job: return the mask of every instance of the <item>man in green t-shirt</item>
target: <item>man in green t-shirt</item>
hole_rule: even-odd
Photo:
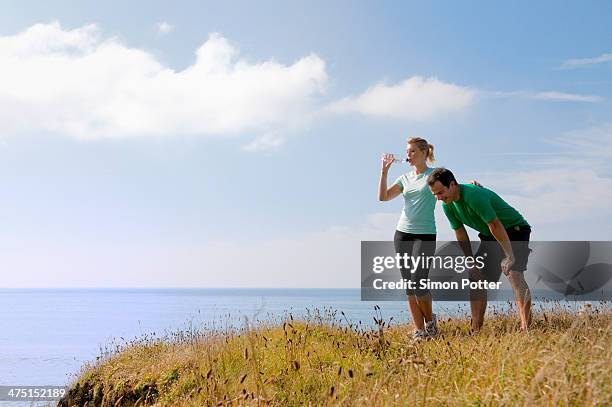
[[[530,226],[520,213],[513,208],[494,192],[486,188],[469,184],[458,184],[450,169],[437,168],[432,171],[427,180],[430,190],[437,199],[443,201],[442,207],[454,230],[458,241],[465,255],[472,256],[470,241],[464,224],[478,231],[481,242],[476,256],[484,255],[484,268],[471,270],[471,279],[497,282],[502,272],[508,277],[512,287],[521,321],[521,329],[527,330],[531,321],[531,298],[529,288],[523,276],[530,251],[528,245],[531,230]],[[470,299],[472,318],[472,328],[476,331],[482,327],[487,304],[486,290],[470,290]]]

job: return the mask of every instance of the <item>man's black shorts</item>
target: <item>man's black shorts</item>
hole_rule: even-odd
[[[497,282],[501,275],[501,263],[505,256],[502,247],[493,236],[478,235],[481,241],[476,256],[484,256],[484,269],[480,271],[484,279],[490,282]],[[511,271],[524,272],[527,268],[528,257],[530,256],[529,241],[531,230],[529,226],[520,225],[505,229],[511,242],[515,260],[513,264],[510,268]]]

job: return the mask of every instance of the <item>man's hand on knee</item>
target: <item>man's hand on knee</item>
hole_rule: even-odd
[[[513,256],[507,256],[502,260],[501,265],[501,269],[503,273],[507,276],[509,276],[511,272],[511,269],[514,264],[515,260]]]
[[[475,282],[480,281],[484,279],[484,277],[481,271],[481,270],[476,267],[474,267],[469,270],[469,280]]]

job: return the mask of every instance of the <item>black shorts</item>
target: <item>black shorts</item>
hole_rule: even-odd
[[[481,242],[475,256],[484,256],[484,268],[481,272],[484,279],[490,282],[497,282],[501,275],[501,261],[505,258],[505,254],[501,246],[493,236],[487,236],[479,234]],[[529,241],[531,230],[529,226],[520,225],[511,227],[506,229],[512,248],[515,260],[513,264],[510,268],[511,271],[522,272],[527,269],[528,258],[530,254]]]
[[[418,234],[406,233],[396,230],[394,238],[395,252],[403,255],[405,253],[412,257],[425,256],[434,256],[436,248],[436,234]],[[424,289],[420,288],[420,281],[428,279],[429,271],[429,267],[419,267],[415,270],[409,270],[402,267],[400,271],[403,279],[410,281],[414,281],[416,286],[414,290],[407,288],[405,292],[409,295],[415,295],[418,297],[423,297],[430,293],[430,289]]]

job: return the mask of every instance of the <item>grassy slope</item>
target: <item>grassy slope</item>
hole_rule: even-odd
[[[324,320],[296,321],[232,333],[178,333],[174,338],[142,340],[125,346],[121,351],[86,368],[70,390],[70,398],[62,401],[60,405],[108,405],[118,405],[148,404],[186,406],[227,404],[239,405],[335,405],[425,405],[612,405],[612,313],[598,309],[581,316],[560,310],[536,315],[533,332],[519,333],[515,316],[497,315],[488,318],[483,332],[470,336],[468,320],[452,320],[440,322],[442,334],[436,339],[414,344],[409,339],[411,326],[388,326],[383,322],[376,331],[342,327]]]

